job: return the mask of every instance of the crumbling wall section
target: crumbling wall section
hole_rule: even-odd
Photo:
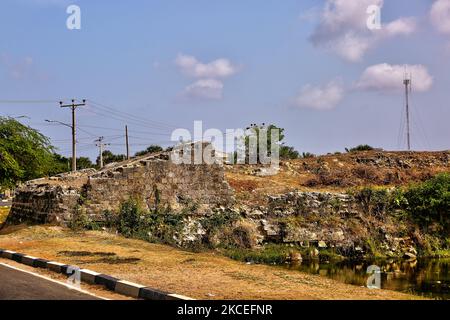
[[[65,187],[45,184],[47,185],[28,185],[17,190],[12,206],[11,211],[6,222],[8,224],[33,223],[41,224],[50,223],[60,224],[70,220],[79,199],[79,191],[75,188]]]
[[[103,211],[108,210],[113,211],[117,210],[121,203],[131,198],[138,200],[149,210],[169,210],[178,212],[188,208],[194,208],[197,214],[202,215],[210,212],[214,207],[231,205],[233,201],[233,192],[225,180],[223,167],[219,165],[201,165],[175,164],[169,161],[159,160],[142,161],[138,166],[120,167],[108,172],[98,174],[90,177],[87,186],[85,206],[90,214],[99,214]]]
[[[50,178],[31,181],[17,189],[12,208],[7,223],[14,224],[25,222],[38,223],[54,223],[66,225],[70,222],[74,214],[85,213],[91,220],[102,221],[102,214],[106,211],[117,213],[121,203],[132,198],[138,200],[149,210],[169,210],[173,213],[191,210],[195,214],[202,215],[210,213],[215,208],[222,206],[229,206],[234,202],[233,191],[225,180],[223,167],[219,164],[174,164],[166,154],[146,156],[121,163],[108,166],[101,171],[89,170],[76,173],[65,174]]]

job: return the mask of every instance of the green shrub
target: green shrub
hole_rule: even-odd
[[[131,199],[121,204],[119,214],[116,220],[112,216],[109,220],[111,226],[115,225],[119,233],[126,237],[136,238],[148,241],[162,242],[169,244],[175,244],[174,236],[178,233],[182,231],[185,214],[175,214],[165,211],[161,212],[154,210],[149,212],[144,210],[136,200]],[[106,213],[109,217],[109,213]]]
[[[354,195],[355,199],[360,203],[364,211],[368,213],[373,215],[380,216],[388,211],[392,206],[392,200],[389,193],[386,189],[378,189],[366,187],[358,191]]]
[[[145,218],[140,206],[136,200],[131,199],[121,204],[119,214],[118,224],[117,228],[119,233],[120,233],[126,237],[131,237],[135,235],[142,227],[142,223]]]
[[[90,219],[85,210],[79,205],[78,204],[75,208],[70,221],[69,220],[68,227],[71,229],[75,231],[80,231],[84,229],[91,230],[99,230],[100,226],[97,222]]]
[[[104,223],[103,222],[104,227],[111,229],[113,228],[117,228],[119,219],[118,215],[117,215],[113,212],[109,210],[104,210],[102,214]]]
[[[222,228],[227,225],[231,225],[231,224],[239,219],[240,215],[234,212],[230,211],[226,211],[224,212],[216,212],[202,220],[201,223],[204,229],[213,232],[217,230]]]
[[[301,157],[306,159],[308,158],[312,158],[316,157],[316,155],[309,152],[303,152],[301,156]]]
[[[450,230],[450,173],[445,173],[436,176],[428,181],[412,186],[403,194],[406,201],[406,209],[413,219],[427,227],[436,222],[440,224],[448,234]]]
[[[356,152],[367,151],[371,151],[375,149],[371,146],[366,144],[362,144],[350,149],[346,148],[345,150],[348,152]]]
[[[294,149],[294,148],[289,146],[281,145],[280,147],[279,154],[280,158],[284,160],[297,159],[301,156],[300,155],[299,152]]]

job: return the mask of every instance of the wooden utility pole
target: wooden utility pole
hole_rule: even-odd
[[[68,107],[71,108],[72,112],[72,126],[71,124],[72,132],[72,172],[76,172],[77,169],[76,164],[76,118],[75,111],[77,107],[81,106],[85,106],[85,104],[86,100],[84,98],[82,103],[76,104],[74,99],[72,99],[72,103],[64,105],[62,100],[61,102],[60,100],[60,107],[64,108]]]
[[[126,150],[127,160],[131,159],[130,158],[129,149],[129,142],[128,131],[128,127],[126,124],[125,129],[126,145]]]
[[[111,145],[109,144],[105,144],[103,143],[104,137],[103,136],[94,141],[97,142],[99,142],[95,145],[99,147],[99,158],[100,162],[99,164],[100,168],[103,168],[103,149],[104,146]]]

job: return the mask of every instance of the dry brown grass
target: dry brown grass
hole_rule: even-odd
[[[173,292],[199,299],[418,299],[414,296],[386,290],[373,290],[345,284],[329,279],[279,267],[262,265],[249,265],[226,258],[213,252],[201,253],[187,252],[167,246],[129,239],[103,232],[88,232],[76,233],[59,227],[43,226],[26,227],[25,226],[4,229],[0,234],[0,247],[39,257],[79,266],[127,280],[144,284],[161,290]]]
[[[242,165],[226,166],[226,178],[231,187],[235,189],[237,198],[241,203],[263,205],[266,194],[280,194],[294,190],[307,191],[316,191],[345,192],[348,188],[362,186],[383,186],[387,187],[407,184],[426,180],[438,173],[445,172],[450,172],[449,157],[449,152],[389,152],[372,151],[368,152],[337,154],[328,155],[312,158],[282,161],[278,175],[261,177],[254,174],[258,166]]]

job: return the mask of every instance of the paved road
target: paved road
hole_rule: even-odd
[[[70,289],[65,286],[15,269],[10,268],[0,264],[0,300],[99,300],[95,297],[75,290]]]

